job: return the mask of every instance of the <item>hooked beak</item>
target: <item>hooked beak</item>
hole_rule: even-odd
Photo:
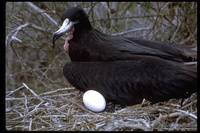
[[[53,46],[54,48],[54,45],[55,41],[65,33],[69,31],[74,27],[72,26],[76,23],[74,22],[72,22],[68,20],[70,19],[66,18],[63,23],[59,30],[58,30],[55,32],[54,33],[52,38]]]

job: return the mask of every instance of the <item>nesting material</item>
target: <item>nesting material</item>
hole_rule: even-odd
[[[22,87],[17,88],[15,91],[6,92],[6,130],[25,131],[197,131],[197,94],[195,93],[190,97],[186,99],[182,100],[171,99],[171,100],[164,102],[157,103],[152,105],[144,99],[142,103],[135,105],[126,107],[116,104],[115,105],[111,103],[107,105],[106,109],[102,112],[95,113],[87,109],[83,104],[82,99],[83,93],[74,88],[65,88],[47,92],[40,94],[36,94],[33,90],[23,83]],[[21,90],[21,88],[25,88],[27,89],[26,93],[22,92],[20,96],[16,97],[12,96],[17,92]]]

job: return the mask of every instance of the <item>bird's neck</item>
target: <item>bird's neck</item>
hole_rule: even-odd
[[[101,41],[102,35],[103,33],[99,31],[92,27],[90,29],[86,29],[78,30],[76,32],[77,26],[73,34],[73,39],[69,41],[69,54],[71,61],[90,61],[92,60],[90,56],[91,48],[93,49],[96,41]],[[96,51],[91,51],[94,52]]]
[[[78,41],[82,38],[86,36],[90,31],[91,29],[92,31],[92,27],[89,21],[90,20],[85,20],[84,23],[82,22],[77,25],[74,26],[75,32],[74,30],[73,37],[73,41]]]

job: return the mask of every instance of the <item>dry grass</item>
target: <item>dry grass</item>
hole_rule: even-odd
[[[31,131],[197,131],[197,95],[195,92],[190,98],[182,100],[182,106],[180,106],[181,100],[172,99],[168,101],[151,105],[145,100],[140,104],[132,106],[127,107],[123,107],[119,105],[115,104],[108,104],[106,108],[103,112],[99,113],[95,113],[90,111],[85,107],[83,105],[82,101],[82,97],[83,93],[79,91],[74,88],[68,88],[58,89],[55,91],[51,91],[43,93],[38,95],[30,88],[24,83],[18,88],[13,91],[6,92],[6,130]],[[27,91],[23,91],[19,97],[12,97],[12,95],[23,89],[29,90]]]

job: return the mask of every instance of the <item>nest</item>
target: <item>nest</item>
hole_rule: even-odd
[[[29,88],[24,82],[22,86],[13,91],[6,92],[6,129],[10,131],[69,131],[197,131],[197,94],[195,93],[188,98],[180,100],[172,99],[168,101],[154,104],[150,104],[149,102],[144,99],[142,103],[135,105],[126,107],[116,104],[108,104],[106,108],[103,112],[97,113],[90,111],[83,105],[82,101],[82,97],[83,93],[72,87],[60,89],[53,91],[46,92],[41,94],[37,94],[30,88]],[[18,97],[11,96],[23,88],[25,88],[29,91],[24,92]]]

